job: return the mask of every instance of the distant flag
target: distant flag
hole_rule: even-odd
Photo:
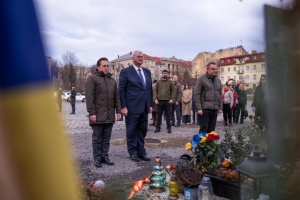
[[[0,74],[0,199],[61,200],[73,200],[80,199],[79,187],[79,183],[71,156],[70,149],[68,149],[66,137],[61,126],[53,99],[46,62],[37,20],[34,5],[32,0],[2,0],[0,3],[0,59],[1,63]]]

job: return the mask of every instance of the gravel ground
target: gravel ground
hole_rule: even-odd
[[[104,181],[106,185],[114,187],[120,187],[126,185],[130,185],[131,186],[134,181],[142,179],[151,175],[155,157],[160,157],[163,165],[172,164],[174,165],[178,162],[180,155],[188,153],[184,148],[186,143],[191,140],[192,136],[199,132],[199,125],[183,125],[180,127],[172,127],[172,133],[168,135],[165,123],[163,123],[160,133],[154,133],[155,127],[149,126],[145,144],[148,156],[153,160],[149,162],[142,161],[137,163],[130,160],[126,145],[125,121],[117,121],[114,125],[113,129],[109,154],[111,160],[115,162],[114,166],[103,165],[102,168],[97,168],[93,166],[92,149],[92,138],[91,140],[92,129],[88,124],[88,120],[85,103],[81,102],[76,102],[76,115],[70,115],[71,109],[70,104],[64,101],[61,117],[65,128],[67,136],[69,136],[71,145],[81,178],[85,181],[90,182],[95,181],[100,179]],[[222,115],[219,115],[217,120],[216,133],[217,131],[222,139],[224,127],[222,121]],[[231,129],[237,129],[243,126],[235,123]],[[253,114],[250,108],[249,109],[250,102],[248,102],[248,109],[249,115]],[[249,117],[245,121],[245,125],[250,124]],[[151,143],[155,140],[159,140],[161,143]],[[149,122],[151,123],[151,117],[149,114]]]

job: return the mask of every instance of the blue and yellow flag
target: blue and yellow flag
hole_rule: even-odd
[[[43,200],[47,199],[55,200],[80,199],[78,181],[71,154],[67,144],[67,140],[60,122],[56,107],[53,101],[52,88],[50,84],[48,71],[34,6],[33,0],[2,0],[0,3],[0,28],[1,26],[0,49],[1,64],[0,73],[0,199],[30,199]]]

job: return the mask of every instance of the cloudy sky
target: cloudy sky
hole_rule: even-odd
[[[95,64],[100,57],[104,56],[111,60],[137,49],[141,50],[148,55],[160,57],[175,57],[186,60],[193,60],[199,52],[207,51],[212,52],[220,49],[237,46],[242,44],[249,53],[251,50],[264,51],[265,47],[264,36],[264,17],[263,8],[264,4],[281,7],[281,0],[161,0],[45,0],[35,0],[40,22],[40,28],[45,41],[46,55],[58,60],[61,60],[63,54],[68,51],[75,53],[82,64],[89,65]],[[292,0],[283,0],[283,6],[287,5]]]

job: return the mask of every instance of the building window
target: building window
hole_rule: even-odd
[[[239,76],[239,80],[243,80],[243,76]]]
[[[228,72],[230,72],[230,67],[228,67]]]
[[[230,62],[232,60],[229,58],[228,57],[227,62]]]
[[[249,75],[246,75],[245,78],[246,81],[250,80],[249,79]]]
[[[222,76],[221,78],[221,82],[224,82],[224,77]]]
[[[233,76],[233,79],[236,80],[236,76]]]
[[[236,67],[235,68],[234,66],[233,71],[236,71]]]
[[[256,65],[253,65],[253,70],[256,70]]]
[[[249,66],[246,66],[246,70],[248,71],[249,70]]]
[[[221,72],[224,72],[224,68],[221,68]]]
[[[235,61],[233,62],[236,62],[236,58],[232,59]]]
[[[248,56],[246,57],[245,58],[246,61],[249,60],[249,57]]]
[[[253,75],[253,80],[256,80],[256,75]]]
[[[254,60],[258,58],[257,57],[255,54],[253,57]]]
[[[224,63],[224,60],[222,58],[221,63]]]
[[[266,69],[265,64],[261,64],[261,67],[264,71]]]
[[[239,69],[240,72],[243,72],[243,66],[240,66]]]
[[[239,58],[239,61],[242,62],[243,60],[243,58]]]
[[[263,54],[260,56],[263,58],[265,58],[265,55]]]

